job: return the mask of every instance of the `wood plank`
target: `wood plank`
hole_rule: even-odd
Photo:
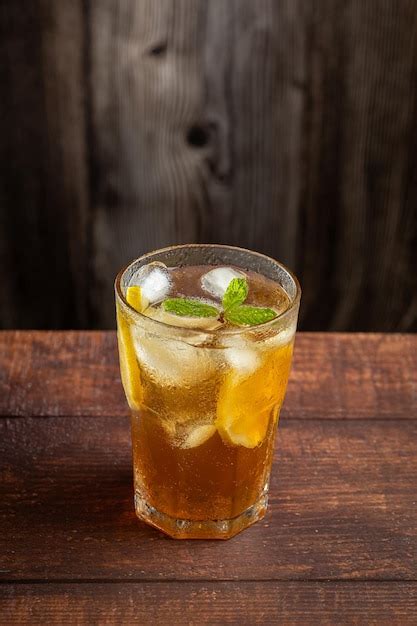
[[[198,226],[205,204],[204,193],[200,180],[205,177],[206,150],[197,149],[187,142],[187,133],[201,118],[204,95],[204,84],[201,73],[200,56],[201,30],[198,23],[202,12],[202,3],[191,0],[163,3],[146,0],[139,2],[128,0],[116,4],[111,0],[99,0],[90,5],[91,47],[92,125],[94,141],[94,159],[97,175],[92,195],[94,213],[92,271],[94,316],[99,328],[114,328],[113,285],[114,277],[123,265],[147,251],[173,243],[197,241]]]
[[[9,331],[0,333],[0,415],[14,415],[18,416],[35,415],[43,416],[54,415],[127,415],[128,411],[121,385],[118,367],[117,345],[115,333],[87,332],[41,332]]]
[[[60,418],[0,419],[0,517],[2,528],[0,535],[1,577],[4,581],[71,579],[86,580],[143,579],[148,580],[197,579],[300,580],[417,579],[417,422],[384,420],[283,420],[280,428],[271,485],[271,507],[264,520],[228,542],[174,541],[138,521],[133,511],[129,424],[127,418]]]
[[[84,5],[83,0],[43,0],[25,3],[15,2],[2,3],[0,14],[0,54],[2,59],[0,113],[0,161],[1,173],[0,196],[0,274],[2,294],[0,301],[0,328],[84,328],[88,323],[88,279],[89,192],[85,106],[87,94],[85,59],[85,38]]]
[[[360,418],[395,417],[408,419],[417,417],[417,336],[409,335],[299,333],[296,342],[295,357],[286,400],[282,413],[283,417],[301,418]],[[115,333],[84,332],[80,333],[62,332],[2,332],[0,336],[0,415],[15,416],[82,415],[122,416],[128,413],[119,378]]]
[[[206,581],[204,582],[137,583],[89,584],[5,585],[0,588],[0,607],[3,619],[8,625],[45,623],[60,625],[67,622],[69,614],[73,625],[92,624],[111,625],[138,624],[142,626],[164,624],[187,624],[191,626],[203,624],[238,624],[247,625],[281,623],[287,626],[296,625],[342,626],[366,624],[370,626],[414,626],[417,612],[417,583],[388,583],[234,582],[223,583]]]
[[[294,364],[288,387],[288,400],[282,413],[292,417],[349,418],[417,418],[417,335],[383,334],[357,333],[353,334],[300,333],[296,340]]]
[[[174,243],[198,241],[238,244],[273,253],[291,264],[295,263],[299,218],[303,91],[293,86],[303,81],[305,23],[298,2],[273,3],[242,0],[237,4],[223,1],[179,0],[167,3],[127,0],[120,5],[108,0],[97,0],[91,8],[91,35],[92,123],[94,131],[94,156],[98,177],[92,194],[94,207],[94,248],[95,316],[100,329],[114,326],[114,314],[110,304],[115,273],[128,261],[151,249]]]
[[[370,0],[348,0],[344,2],[324,0],[318,2],[303,2],[302,6],[307,13],[305,82],[301,86],[305,91],[303,158],[305,181],[300,210],[302,217],[298,247],[299,258],[297,270],[305,289],[301,317],[304,330],[398,331],[417,330],[417,314],[415,258],[417,223],[417,198],[413,159],[417,138],[417,92],[415,88],[417,60],[417,23],[415,2],[388,0],[381,2]]]
[[[90,11],[93,150],[96,175],[92,191],[94,214],[93,270],[95,322],[104,329],[114,324],[111,302],[113,277],[123,264],[147,250],[184,241],[226,242],[260,250],[289,264],[300,277],[305,291],[300,323],[305,330],[417,330],[416,281],[414,254],[417,221],[413,155],[417,139],[415,81],[417,27],[413,2],[387,0],[376,11],[373,0],[339,2],[271,1],[178,0],[174,2],[96,0]]]
[[[94,0],[28,1],[23,12],[19,2],[4,2],[0,16],[1,93],[0,108],[0,221],[1,327],[39,328],[114,327],[113,280],[116,271],[127,261],[145,251],[171,243],[189,241],[217,241],[249,246],[286,262],[298,273],[304,288],[301,325],[304,329],[417,330],[416,270],[415,265],[417,198],[414,155],[417,142],[417,103],[416,90],[417,28],[415,0],[280,1],[175,0],[171,2]]]

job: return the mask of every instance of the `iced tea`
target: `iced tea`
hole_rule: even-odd
[[[261,255],[223,246],[181,246],[153,253],[131,264],[116,280],[119,349],[122,380],[131,411],[136,513],[140,518],[174,537],[185,538],[228,538],[262,517],[266,510],[268,486],[276,427],[286,388],[291,363],[300,289],[295,280],[281,265]]]

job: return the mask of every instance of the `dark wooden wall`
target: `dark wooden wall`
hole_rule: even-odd
[[[0,324],[4,327],[58,328],[113,327],[114,321],[112,283],[118,267],[149,249],[177,242],[224,242],[255,248],[284,261],[299,274],[304,291],[301,320],[303,329],[386,330],[417,330],[417,0],[66,0],[0,0]]]

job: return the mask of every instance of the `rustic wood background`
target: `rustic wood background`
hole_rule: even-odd
[[[291,377],[280,420],[271,479],[269,511],[265,519],[228,542],[172,541],[136,519],[134,512],[128,411],[119,376],[114,332],[42,332],[13,331],[0,333],[0,622],[2,626],[131,626],[275,625],[294,626],[417,626],[417,334],[299,333]]]
[[[225,242],[253,248],[285,261],[300,277],[304,291],[300,326],[305,329],[344,330],[417,330],[417,181],[415,159],[417,144],[417,0],[113,0],[2,0],[0,4],[0,281],[0,325],[5,328],[109,328],[114,326],[112,283],[118,267],[149,249],[179,242]]]

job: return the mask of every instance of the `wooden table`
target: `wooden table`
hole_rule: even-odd
[[[129,423],[118,372],[115,337],[113,332],[4,332],[0,334],[0,526],[0,620],[2,624],[114,624],[272,624],[417,624],[417,336],[365,334],[299,334],[295,362],[280,426],[272,480],[270,509],[265,519],[228,542],[174,541],[138,521],[133,510]]]

